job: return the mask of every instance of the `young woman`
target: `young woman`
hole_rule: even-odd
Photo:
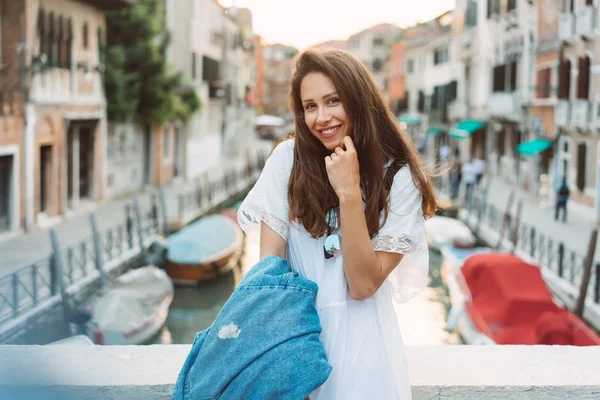
[[[278,145],[270,156],[258,181],[241,206],[238,215],[241,226],[249,236],[260,240],[260,258],[275,255],[288,259],[290,267],[319,286],[316,302],[322,328],[321,338],[333,369],[327,382],[309,396],[311,400],[411,399],[411,395],[403,344],[392,299],[402,302],[414,296],[427,284],[428,255],[424,232],[424,218],[435,214],[436,202],[430,179],[420,164],[414,146],[400,129],[370,74],[360,61],[344,51],[308,49],[298,56],[291,80],[290,103],[296,118],[294,137]]]

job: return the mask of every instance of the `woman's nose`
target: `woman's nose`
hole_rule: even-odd
[[[331,117],[331,114],[327,111],[325,107],[319,107],[317,118],[317,122],[320,123],[324,123],[330,121]]]

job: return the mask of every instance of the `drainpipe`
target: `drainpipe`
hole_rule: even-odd
[[[20,55],[21,75],[20,89],[23,96],[23,131],[21,135],[21,144],[23,157],[21,163],[24,173],[25,178],[19,191],[24,191],[25,195],[25,207],[23,221],[23,229],[25,233],[29,232],[30,228],[34,223],[34,173],[33,169],[34,161],[34,139],[36,119],[35,107],[30,101],[30,89],[29,74],[32,73],[27,66],[27,42],[24,17],[22,14],[20,24],[22,41],[17,47],[17,52]]]

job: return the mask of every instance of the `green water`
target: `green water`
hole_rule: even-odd
[[[258,259],[254,245],[246,244],[246,251],[242,261],[241,271],[239,268],[214,280],[202,284],[197,287],[176,287],[174,299],[170,309],[166,324],[152,341],[151,344],[191,344],[197,332],[204,330],[210,326],[240,280],[243,272],[254,265]],[[441,257],[439,253],[430,252],[429,292],[426,299],[416,298],[410,301],[421,302],[427,302],[425,309],[432,310],[427,317],[433,320],[431,325],[441,326],[445,320],[449,304],[449,299],[447,291],[443,286],[440,274]],[[439,344],[450,343],[459,343],[455,335],[439,332]],[[428,324],[426,329],[431,329]],[[435,303],[441,303],[442,307]]]

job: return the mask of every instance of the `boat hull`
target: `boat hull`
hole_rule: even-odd
[[[213,279],[230,271],[234,268],[238,261],[241,253],[238,248],[234,252],[224,255],[220,258],[209,263],[199,264],[187,264],[175,263],[167,260],[165,264],[165,269],[167,273],[171,278],[175,284],[184,285],[193,285],[205,281]]]

